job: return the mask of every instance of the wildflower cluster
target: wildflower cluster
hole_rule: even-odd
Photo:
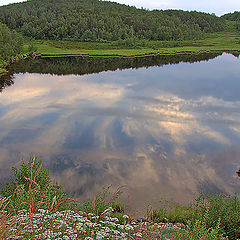
[[[121,225],[118,218],[105,215],[97,216],[91,213],[78,212],[67,210],[50,214],[49,212],[43,209],[39,209],[37,213],[30,216],[26,210],[21,210],[18,215],[13,217],[12,219],[14,223],[9,230],[8,235],[6,239],[52,239],[63,240],[72,239],[70,240],[79,239],[83,239],[88,240],[95,239],[99,240],[104,239],[145,239],[146,237],[149,239],[164,239],[171,236],[176,235],[176,230],[181,235],[187,234],[185,230],[176,225],[166,224],[155,224],[146,222],[142,223],[138,223],[134,221],[129,222],[130,217],[126,215],[123,216],[126,221]],[[108,212],[112,210],[112,209],[105,211]],[[175,233],[172,231],[175,230]]]

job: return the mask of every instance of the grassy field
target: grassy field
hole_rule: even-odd
[[[240,34],[233,32],[224,31],[226,32],[208,34],[206,38],[204,39],[192,41],[171,42],[171,41],[166,42],[162,41],[152,41],[141,43],[136,46],[131,47],[131,46],[118,45],[115,43],[103,43],[81,42],[57,41],[35,41],[34,44],[37,48],[37,54],[44,56],[52,56],[75,55],[106,56],[122,56],[126,57],[147,55],[156,54],[174,54],[186,52],[196,53],[206,51],[240,51]],[[28,49],[28,44],[25,44],[25,49]]]
[[[37,54],[41,54],[43,56],[51,56],[74,55],[89,55],[93,56],[106,55],[110,56],[114,55],[123,56],[130,57],[128,56],[133,56],[149,54],[155,54],[159,52],[160,51],[149,48],[146,48],[128,49],[114,47],[111,43],[95,43],[97,44],[84,42],[85,43],[78,42],[74,42],[74,45],[72,42],[62,41],[44,41],[42,42],[36,42],[35,44],[37,48]]]

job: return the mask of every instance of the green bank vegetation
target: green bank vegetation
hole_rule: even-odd
[[[33,43],[28,40],[27,41],[28,42],[27,46],[24,46],[24,43],[26,40],[21,34],[14,30],[10,30],[6,25],[0,22],[0,75],[1,75],[7,72],[6,67],[6,66],[27,56],[31,51],[35,49],[33,45]]]
[[[151,213],[152,220],[156,222],[169,222],[173,223],[180,222],[184,224],[189,224],[190,227],[193,227],[194,223],[198,221],[204,224],[208,229],[214,227],[218,227],[220,232],[229,239],[240,239],[240,201],[237,196],[228,196],[221,194],[214,196],[203,194],[201,194],[192,205],[187,207],[181,206],[175,206],[170,208],[163,208],[155,210]]]
[[[11,61],[20,54],[21,54],[23,45],[23,39],[21,36],[21,35],[14,31],[12,31],[5,25],[1,23],[0,24],[0,75],[7,71],[4,69],[4,65],[5,65]]]
[[[116,200],[121,193],[119,189],[114,193],[110,193],[109,188],[105,188],[103,192],[90,199],[83,203],[80,203],[65,194],[62,187],[57,184],[53,184],[48,171],[41,167],[41,162],[35,158],[31,158],[27,163],[23,161],[19,169],[13,168],[14,176],[0,188],[0,233],[1,239],[93,239],[190,239],[203,239],[214,240],[233,239],[235,240],[240,238],[240,200],[236,197],[228,197],[221,195],[215,197],[202,195],[190,207],[177,206],[171,209],[164,208],[147,212],[146,217],[137,221],[133,215],[124,213],[125,208],[123,204]]]

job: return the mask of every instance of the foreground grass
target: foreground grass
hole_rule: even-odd
[[[178,41],[180,42],[172,41],[148,41],[141,44],[137,46],[130,46],[118,45],[115,43],[100,43],[84,42],[56,41],[35,41],[35,45],[37,48],[37,54],[41,54],[43,56],[61,56],[65,55],[69,56],[76,55],[107,56],[122,56],[124,57],[139,56],[155,54],[174,54],[190,52],[193,53],[197,53],[205,51],[209,52],[212,51],[240,51],[240,36],[238,33],[231,31],[225,31],[223,32],[208,34],[205,39],[198,40],[192,41]],[[27,48],[27,43],[24,47]]]
[[[192,206],[185,207],[183,206],[176,206],[170,209],[162,208],[155,210],[151,213],[151,219],[155,222],[176,223],[188,224],[191,228],[195,223],[197,221],[204,223],[207,229],[213,227],[217,227],[222,234],[229,239],[235,240],[240,238],[240,201],[236,196],[230,197],[232,196],[220,195],[214,196],[201,194],[196,200]]]
[[[136,223],[138,222],[129,220],[129,215],[124,215],[125,220],[122,224],[117,217],[110,217],[107,213],[100,216],[80,211],[79,212],[71,211],[65,211],[50,213],[43,209],[39,209],[39,212],[30,216],[26,210],[20,211],[17,216],[14,216],[10,222],[14,222],[9,229],[8,233],[2,237],[9,239],[83,239],[87,240],[100,239],[174,239],[207,239],[211,240],[216,239],[226,239],[220,236],[217,231],[208,230],[199,223],[190,232],[189,228],[179,224],[161,224],[145,222]],[[110,211],[112,209],[106,209]]]
[[[51,184],[51,178],[46,170],[41,168],[41,162],[34,158],[26,163],[22,162],[20,169],[13,168],[14,172],[14,178],[10,179],[5,185],[1,187],[0,206],[0,239],[56,239],[60,240],[67,239],[82,239],[86,240],[101,239],[173,239],[171,240],[179,239],[198,240],[202,239],[211,240],[219,240],[228,239],[227,235],[222,228],[222,223],[227,224],[231,226],[233,214],[239,217],[239,200],[235,199],[237,208],[232,209],[232,202],[224,206],[224,202],[218,198],[203,205],[201,201],[197,201],[197,205],[191,208],[172,212],[172,222],[166,222],[170,215],[160,210],[149,213],[150,218],[136,220],[133,216],[125,214],[123,205],[115,201],[120,193],[120,189],[111,195],[109,188],[105,188],[103,192],[82,204],[70,198],[62,192],[61,186]],[[236,238],[229,239],[237,239],[240,221],[230,229]],[[219,205],[221,210],[225,209],[225,215],[219,214]]]

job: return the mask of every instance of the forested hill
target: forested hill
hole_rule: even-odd
[[[92,41],[112,41],[133,38],[151,40],[177,40],[196,39],[202,37],[205,32],[212,32],[221,31],[224,26],[224,19],[209,14],[196,12],[197,11],[190,12],[178,10],[155,10],[151,11],[143,9],[139,9],[116,3],[97,0],[33,0],[25,2],[0,7],[0,20],[11,28],[16,29],[26,35],[38,39],[69,40]]]
[[[237,22],[236,23],[235,25],[237,30],[238,30],[239,33],[240,31],[240,12],[236,11],[234,13],[230,13],[226,14],[221,17],[222,18],[226,20],[233,21]]]
[[[229,13],[222,16],[222,18],[227,19],[225,20],[236,21],[240,21],[240,12],[236,11],[233,13]]]

